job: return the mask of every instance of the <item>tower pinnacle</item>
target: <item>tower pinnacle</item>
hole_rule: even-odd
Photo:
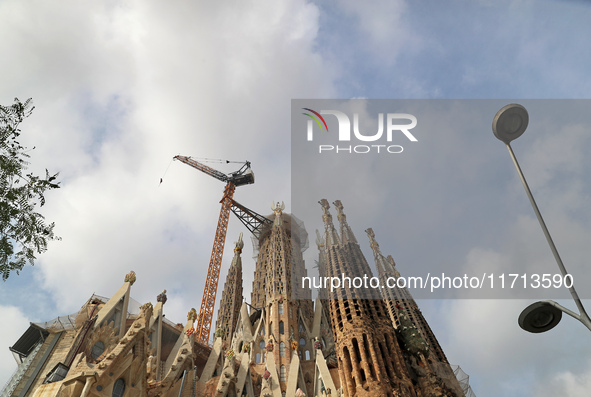
[[[340,200],[336,200],[333,204],[334,204],[336,209],[338,213],[337,217],[339,221],[340,225],[341,233],[341,242],[344,246],[348,242],[357,244],[357,241],[353,233],[346,220],[346,216],[343,211],[344,208]]]
[[[234,257],[230,266],[222,294],[218,316],[216,323],[216,329],[220,328],[224,330],[223,337],[224,343],[230,342],[236,326],[243,299],[242,272],[241,252],[244,245],[242,238],[242,233],[240,233],[238,241],[235,242]]]
[[[332,216],[329,211],[330,205],[326,199],[321,199],[319,202],[323,210],[323,221],[325,225],[325,243],[327,248],[333,245],[337,245],[341,242],[336,231],[333,223]]]

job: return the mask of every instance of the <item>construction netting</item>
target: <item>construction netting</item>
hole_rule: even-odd
[[[34,323],[37,326],[48,331],[54,332],[58,332],[68,330],[72,330],[76,328],[75,320],[79,312],[68,315],[62,316],[57,317],[49,321],[44,322]]]
[[[75,321],[80,311],[68,315],[60,316],[48,321],[33,323],[37,326],[51,332],[57,332],[75,329],[76,325]],[[129,298],[127,318],[137,316],[140,312],[142,304],[132,298]],[[93,294],[89,301],[98,301],[104,304],[108,302],[109,298]],[[166,319],[164,320],[174,326],[175,324]]]
[[[282,217],[284,224],[291,230],[292,239],[295,239],[299,245],[302,253],[306,251],[309,247],[309,241],[308,234],[305,228],[304,222],[292,214],[284,213]],[[259,238],[254,235],[251,235],[251,239],[253,248],[253,258],[255,261],[258,259],[259,247]],[[274,215],[272,214],[266,217],[270,219],[274,219]],[[261,235],[265,235],[264,231]]]
[[[465,397],[475,397],[475,395],[471,388],[469,384],[469,375],[468,375],[463,371],[459,365],[451,365],[451,367],[455,375],[461,386],[464,393]]]

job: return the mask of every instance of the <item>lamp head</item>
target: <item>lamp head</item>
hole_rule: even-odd
[[[507,144],[522,135],[528,126],[529,118],[527,110],[522,105],[516,104],[509,104],[500,109],[496,114],[493,120],[492,127],[494,135],[500,140]]]
[[[547,331],[555,327],[560,322],[562,315],[562,311],[548,302],[541,301],[532,304],[522,311],[519,317],[518,322],[521,328],[529,332],[535,333],[539,333]]]

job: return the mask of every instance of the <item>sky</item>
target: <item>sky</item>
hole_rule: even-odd
[[[292,210],[293,191],[302,175],[322,175],[328,180],[340,180],[339,167],[306,171],[309,164],[292,163],[292,101],[341,98],[442,100],[447,107],[452,99],[491,101],[461,119],[475,130],[448,128],[459,120],[443,118],[440,129],[417,126],[417,142],[404,143],[405,152],[389,161],[405,165],[392,170],[392,181],[404,185],[404,194],[397,193],[395,184],[378,186],[365,168],[355,168],[344,197],[326,197],[330,202],[342,198],[349,221],[371,262],[364,229],[373,227],[383,252],[393,256],[402,274],[415,268],[438,269],[453,265],[470,275],[516,268],[520,262],[552,272],[557,270],[504,145],[494,138],[490,126],[496,111],[506,103],[522,101],[530,110],[530,128],[513,146],[567,268],[583,279],[578,289],[584,291],[584,266],[591,232],[587,148],[590,143],[585,118],[562,123],[565,109],[586,107],[584,100],[571,103],[555,101],[537,110],[535,99],[569,100],[589,98],[591,57],[584,39],[590,35],[591,5],[585,1],[369,1],[281,1],[170,2],[122,1],[50,3],[32,0],[0,0],[1,104],[32,98],[36,109],[22,124],[22,143],[31,148],[31,172],[60,172],[61,188],[49,193],[43,213],[63,240],[54,242],[33,266],[13,275],[0,287],[0,315],[6,325],[0,331],[0,386],[8,379],[17,366],[8,349],[32,323],[76,312],[93,293],[108,297],[116,292],[131,269],[138,274],[131,295],[139,302],[153,301],[164,288],[169,292],[165,312],[170,320],[182,322],[188,310],[200,304],[224,184],[171,158],[176,155],[251,162],[257,182],[236,189],[235,200],[262,214],[270,213],[272,201],[284,201],[288,212]],[[572,318],[565,318],[554,330],[536,336],[520,329],[516,320],[523,308],[544,296],[501,296],[486,299],[420,299],[418,303],[450,360],[468,373],[476,396],[586,396],[591,385],[589,331]],[[227,273],[233,243],[246,229],[233,217],[228,230],[222,277]],[[254,264],[248,243],[243,254],[245,296],[250,293]],[[237,171],[241,164],[210,163],[223,172]],[[309,220],[311,236],[322,214],[318,205],[316,219]],[[574,309],[572,301],[563,298],[560,303]],[[356,161],[344,158],[342,163],[354,167]],[[307,255],[314,258],[313,237]]]

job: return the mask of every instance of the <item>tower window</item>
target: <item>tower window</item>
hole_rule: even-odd
[[[279,333],[280,335],[284,335],[284,322],[282,321],[280,321],[279,326]]]
[[[103,342],[101,341],[97,341],[93,346],[91,350],[91,357],[93,360],[97,360],[103,353],[105,350],[105,346]]]
[[[124,395],[125,387],[125,383],[124,379],[120,378],[114,383],[112,395],[114,397],[121,397]]]
[[[280,342],[279,348],[280,352],[280,356],[283,357],[285,357],[285,344],[284,342]]]
[[[286,370],[285,365],[282,365],[280,368],[280,381],[282,382],[286,382]]]
[[[279,302],[278,306],[279,314],[282,315],[284,314],[284,306],[283,302]]]

